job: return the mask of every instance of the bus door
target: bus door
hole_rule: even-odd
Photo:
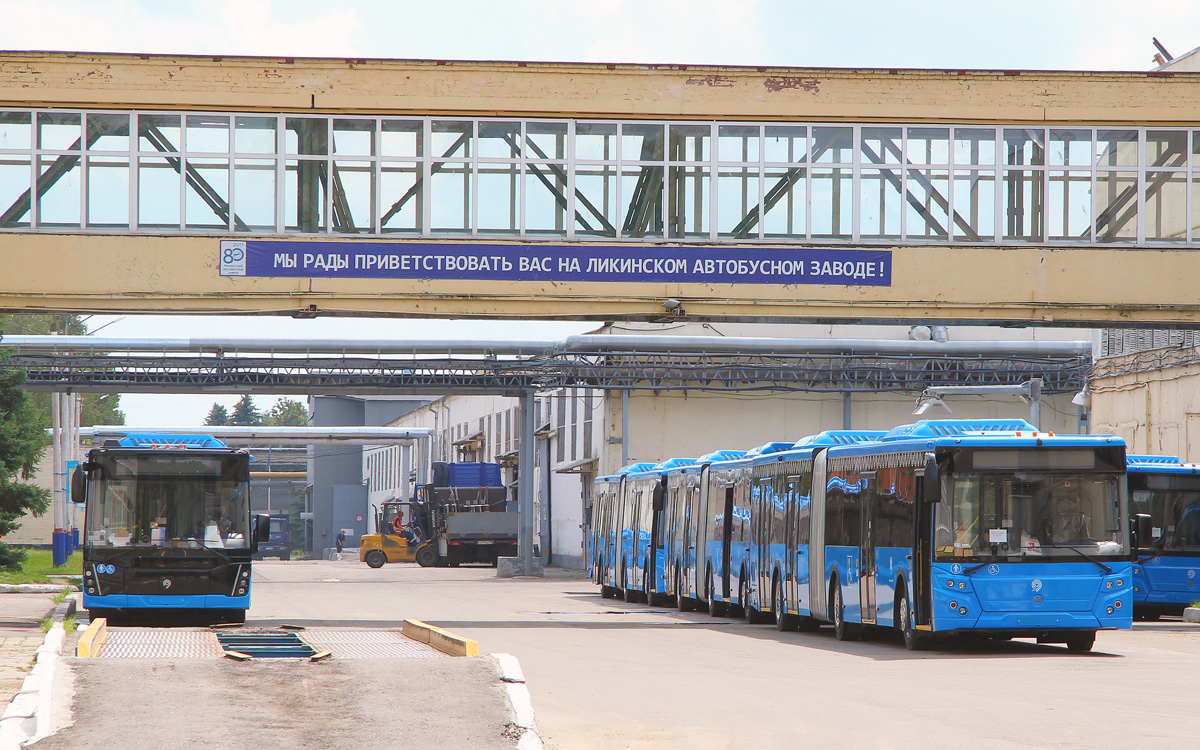
[[[749,564],[752,568],[748,571],[749,579],[747,590],[750,601],[755,601],[757,592],[756,608],[765,609],[764,596],[770,596],[770,583],[772,555],[774,504],[776,500],[773,476],[759,479],[752,497],[751,509],[752,515]]]
[[[723,514],[723,523],[721,531],[721,591],[723,601],[730,601],[731,591],[731,556],[733,521],[734,499],[734,484],[728,484],[725,489],[725,496]]]
[[[860,587],[861,619],[862,623],[875,623],[877,618],[876,585],[875,537],[873,520],[877,513],[877,498],[872,486],[875,482],[875,472],[862,472],[859,480],[861,504],[862,508],[861,521],[862,526],[861,537],[859,581]]]
[[[688,483],[683,489],[680,512],[678,541],[679,545],[679,575],[677,596],[691,597],[693,593],[689,587],[691,567],[694,563],[694,538],[692,525],[693,513],[693,498],[695,490],[687,476],[682,478]]]
[[[648,580],[643,581],[643,590],[648,594],[659,592],[658,584],[659,580],[658,567],[662,558],[662,552],[665,548],[666,504],[666,477],[664,476],[656,482],[651,489],[650,530],[645,571],[648,576]]]
[[[786,477],[784,498],[785,506],[784,527],[779,533],[779,541],[782,546],[782,564],[780,585],[782,589],[785,608],[789,603],[798,607],[799,598],[798,583],[799,577],[797,567],[796,551],[798,546],[797,531],[797,518],[799,511],[800,486],[800,477],[794,475]]]
[[[703,592],[704,563],[707,559],[708,549],[708,528],[709,514],[708,507],[710,471],[706,465],[701,470],[698,480],[693,486],[689,504],[690,521],[689,526],[691,533],[687,556],[689,568],[685,576],[692,597],[699,598],[698,592]],[[708,596],[705,591],[702,596]]]
[[[924,470],[917,470],[915,514],[913,530],[912,591],[913,598],[912,605],[915,625],[931,626],[932,598],[931,568],[933,549],[933,517],[938,499],[936,490],[932,491],[927,482],[937,483],[936,465],[930,461]],[[926,478],[933,468],[931,479]]]
[[[808,597],[811,616],[828,622],[828,585],[825,566],[825,496],[827,484],[827,471],[825,450],[814,456],[812,484],[810,495],[810,516]]]

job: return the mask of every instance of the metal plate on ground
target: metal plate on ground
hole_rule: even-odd
[[[107,639],[97,654],[97,658],[221,658],[224,653],[215,631],[203,628],[124,628],[110,627]],[[335,658],[449,658],[446,654],[428,645],[408,638],[398,631],[321,628],[309,628],[303,634],[303,640],[317,650],[329,649]]]
[[[326,628],[309,628],[305,633],[305,640],[323,647],[332,651],[334,658],[430,658],[451,657],[427,644],[412,640],[397,631],[361,630],[353,630]]]
[[[216,634],[218,641],[226,651],[249,656],[253,658],[307,658],[313,656],[317,651],[294,632],[223,631]]]
[[[219,658],[224,654],[215,634],[207,629],[193,628],[108,628],[107,638],[97,654],[98,658]]]

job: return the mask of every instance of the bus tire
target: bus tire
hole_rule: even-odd
[[[638,592],[632,588],[628,580],[627,570],[624,568],[621,577],[623,585],[622,589],[623,599],[626,603],[636,603],[638,600]]]
[[[1079,653],[1085,653],[1092,650],[1095,641],[1096,631],[1083,631],[1069,634],[1066,638],[1066,644],[1069,651]]]
[[[912,622],[912,615],[906,593],[901,592],[895,609],[896,613],[897,626],[901,632],[906,649],[911,651],[922,650],[928,647],[929,638],[926,634],[916,630]]]
[[[696,601],[683,595],[682,590],[682,575],[678,567],[676,568],[675,577],[676,606],[678,611],[683,612],[692,611],[696,609]]]
[[[773,586],[773,605],[775,616],[775,621],[776,629],[781,632],[788,632],[798,630],[799,621],[799,617],[786,612],[783,594],[783,588],[776,577]]]
[[[750,604],[750,586],[747,578],[743,575],[741,586],[740,602],[741,601],[742,614],[747,624],[762,624],[768,621],[769,616]]]
[[[382,567],[386,562],[386,554],[381,550],[369,550],[365,556],[365,562],[370,568],[377,569]]]
[[[710,616],[717,617],[721,617],[728,613],[728,602],[716,602],[712,578],[711,569],[709,569],[706,578],[706,584],[707,606]]]
[[[836,576],[831,582],[830,605],[830,614],[833,622],[835,638],[839,641],[850,641],[857,640],[857,634],[851,625],[844,620],[844,609],[840,585]]]
[[[605,585],[601,585],[600,591],[602,598],[609,599],[614,599],[618,597],[619,593],[615,587]]]

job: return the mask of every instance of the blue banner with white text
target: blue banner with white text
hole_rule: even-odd
[[[567,282],[646,282],[724,284],[823,284],[849,286],[891,286],[891,250],[861,249],[723,246],[680,246],[507,244],[427,242],[347,242],[276,240],[222,240],[220,271],[221,276]]]

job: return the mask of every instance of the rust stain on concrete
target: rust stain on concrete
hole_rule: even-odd
[[[709,75],[702,77],[690,77],[685,82],[686,85],[700,85],[712,87],[732,87],[735,80],[717,75]]]
[[[790,89],[798,89],[813,93],[819,92],[819,79],[808,77],[800,77],[782,76],[780,77],[769,77],[765,79],[763,85],[769,91],[774,92],[778,92]]]

